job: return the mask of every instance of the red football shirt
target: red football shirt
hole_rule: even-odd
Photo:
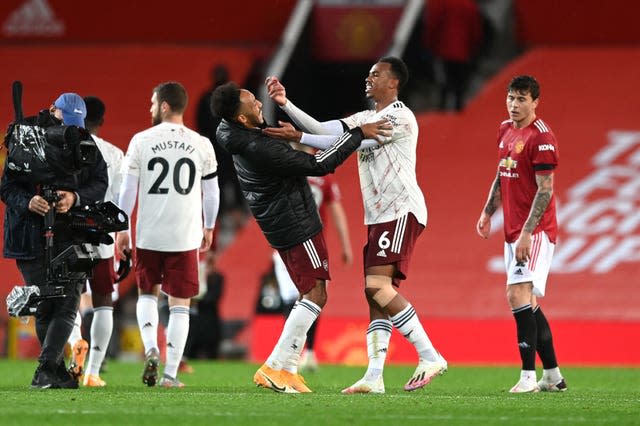
[[[504,229],[506,242],[511,243],[516,241],[529,215],[534,197],[537,191],[535,174],[551,174],[558,164],[558,145],[553,133],[546,123],[537,117],[529,126],[521,129],[515,128],[511,119],[501,123],[498,134],[499,169],[503,211],[504,217]],[[557,227],[555,203],[555,196],[552,196],[550,203],[534,233],[545,230],[551,242],[555,243],[557,236]]]
[[[338,186],[331,175],[327,175],[323,176],[307,176],[308,181],[322,220],[326,225],[326,205],[331,202],[340,201],[341,197],[340,191]]]

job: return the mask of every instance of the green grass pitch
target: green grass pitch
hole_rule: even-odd
[[[507,391],[518,379],[518,367],[476,367],[452,365],[444,376],[437,378],[424,389],[409,393],[402,390],[402,386],[414,370],[412,366],[387,366],[385,373],[386,395],[341,395],[340,390],[360,378],[365,368],[322,365],[318,372],[305,375],[313,394],[281,394],[255,387],[251,379],[258,365],[240,362],[192,362],[196,373],[179,376],[186,385],[183,389],[147,388],[140,380],[142,364],[110,361],[106,372],[102,376],[108,383],[106,388],[81,388],[77,390],[32,390],[28,387],[37,362],[0,360],[0,425],[245,425],[386,425],[532,425],[536,424],[571,425],[640,425],[640,368],[562,368],[569,387],[568,392],[513,395]]]

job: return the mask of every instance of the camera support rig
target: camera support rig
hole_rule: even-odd
[[[15,286],[7,298],[7,308],[10,316],[23,316],[34,315],[40,302],[47,299],[60,298],[66,297],[65,288],[73,281],[86,278],[100,258],[94,246],[100,243],[112,244],[113,240],[107,233],[121,231],[128,229],[128,216],[112,202],[98,203],[86,206],[73,208],[67,214],[58,216],[61,226],[74,232],[74,240],[82,240],[81,244],[72,244],[54,257],[54,240],[56,227],[54,203],[59,199],[55,188],[47,185],[43,191],[43,197],[49,202],[52,207],[44,218],[44,232],[46,281],[44,285],[32,286]],[[119,270],[120,275],[118,281],[122,280],[130,270],[126,267]],[[130,259],[124,260],[128,264]]]

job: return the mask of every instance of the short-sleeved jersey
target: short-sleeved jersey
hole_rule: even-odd
[[[547,124],[537,117],[529,126],[521,129],[515,128],[511,119],[501,123],[498,133],[499,169],[500,184],[504,219],[504,230],[506,242],[511,243],[516,241],[530,213],[532,203],[538,188],[535,174],[551,174],[558,165],[558,146],[555,136]],[[546,232],[551,242],[555,243],[557,236],[557,227],[555,203],[555,196],[553,196],[534,233],[542,231]]]
[[[136,237],[136,247],[159,251],[172,252],[192,250],[200,246],[202,238],[202,178],[217,172],[217,163],[212,144],[208,139],[182,125],[170,123],[162,123],[137,134],[132,138],[123,163],[123,174],[131,174],[139,177]]]
[[[418,127],[414,114],[400,101],[396,101],[380,111],[370,110],[361,111],[342,120],[350,129],[368,123],[386,119],[393,125],[392,135],[381,146],[364,149],[358,152],[358,164],[365,215],[365,224],[369,225],[393,221],[411,212],[422,226],[426,226],[427,218],[427,209],[423,194],[417,182],[416,171],[416,151],[418,139]]]
[[[117,204],[118,200],[118,193],[122,179],[121,167],[124,155],[123,151],[119,148],[105,140],[93,134],[92,136],[104,159],[107,166],[108,180],[108,185],[104,201],[110,201]],[[114,244],[107,245],[105,244],[100,244],[97,251],[100,258],[106,259],[114,256]],[[115,237],[113,232],[110,236]]]
[[[105,140],[93,134],[92,136],[106,163],[109,183],[104,201],[111,201],[117,204],[118,200],[118,193],[122,180],[122,172],[121,168],[124,155],[123,151],[119,148]]]
[[[326,175],[324,176],[311,176],[307,177],[316,205],[320,213],[321,218],[323,222],[326,222],[326,204],[336,201],[340,201],[341,197],[339,187],[331,175]]]

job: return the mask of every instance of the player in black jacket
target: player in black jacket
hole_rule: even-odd
[[[270,245],[279,251],[290,275],[302,297],[295,305],[283,328],[280,338],[266,362],[254,375],[254,382],[258,385],[279,392],[292,393],[311,392],[297,372],[297,365],[306,337],[307,331],[319,314],[327,299],[326,281],[330,279],[327,252],[322,231],[322,224],[306,176],[319,176],[331,173],[357,148],[365,137],[372,138],[386,135],[391,127],[383,121],[367,124],[343,134],[330,148],[315,155],[293,149],[288,142],[272,138],[262,133],[262,129],[265,125],[262,115],[262,104],[250,91],[238,88],[234,83],[228,83],[216,89],[212,94],[211,107],[213,114],[223,118],[217,130],[217,141],[232,155],[242,191],[253,214]]]

